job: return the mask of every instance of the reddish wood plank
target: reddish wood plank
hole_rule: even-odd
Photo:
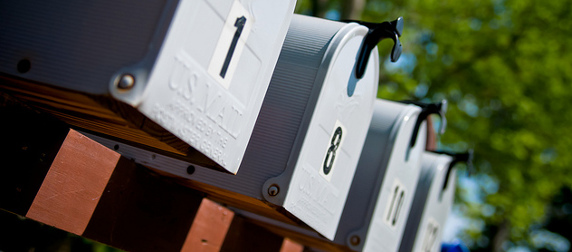
[[[205,198],[202,202],[181,251],[220,251],[226,235],[234,216],[234,213],[228,209],[210,200]]]
[[[304,250],[304,246],[291,240],[287,238],[285,238],[280,249],[280,252],[301,252]]]
[[[68,135],[50,168],[30,208],[25,216],[38,221],[76,234],[81,235],[87,226],[111,175],[119,159],[119,154],[91,140],[72,129]]]

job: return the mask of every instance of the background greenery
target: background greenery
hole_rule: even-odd
[[[458,236],[475,251],[568,251],[570,247],[570,227],[572,171],[570,167],[572,155],[567,154],[572,148],[571,130],[572,114],[568,109],[571,99],[572,59],[572,26],[571,1],[495,0],[466,0],[462,1],[438,0],[299,0],[296,12],[334,19],[357,19],[374,22],[382,22],[403,16],[405,21],[404,33],[401,38],[404,50],[402,57],[395,65],[387,61],[391,46],[390,39],[379,44],[382,61],[382,67],[378,97],[389,99],[415,99],[435,101],[445,98],[450,101],[447,132],[440,138],[440,148],[461,151],[471,148],[475,150],[476,174],[470,178],[460,177],[456,212],[462,214],[462,229]]]

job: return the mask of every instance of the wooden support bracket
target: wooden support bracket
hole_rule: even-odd
[[[303,246],[264,230],[235,215],[231,210],[205,197],[205,194],[182,186],[143,167],[92,140],[58,121],[39,114],[12,100],[0,93],[0,115],[5,120],[0,126],[0,158],[3,162],[0,168],[0,208],[74,234],[86,237],[114,247],[130,251],[254,251],[250,249],[269,251],[303,251]]]

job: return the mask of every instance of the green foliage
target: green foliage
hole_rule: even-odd
[[[475,148],[477,173],[485,175],[498,183],[498,190],[490,192],[480,188],[480,201],[474,202],[465,197],[460,198],[468,216],[485,221],[486,226],[497,226],[506,221],[510,224],[509,241],[533,247],[529,242],[529,234],[543,222],[547,205],[562,187],[572,187],[572,155],[567,154],[572,148],[569,127],[572,123],[572,114],[568,107],[572,98],[572,63],[572,26],[571,1],[495,0],[486,1],[416,0],[389,1],[369,0],[361,20],[381,22],[403,16],[406,23],[402,40],[404,50],[402,58],[394,67],[387,60],[391,45],[389,41],[379,44],[382,66],[378,97],[390,99],[424,99],[434,101],[444,98],[449,99],[450,107],[447,116],[449,123],[447,131],[440,140],[442,147],[455,150]],[[479,209],[486,205],[494,207],[494,214],[484,214]],[[483,234],[476,232],[471,234],[474,239]]]

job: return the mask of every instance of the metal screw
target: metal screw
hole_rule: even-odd
[[[268,193],[270,196],[274,196],[278,195],[279,191],[279,187],[277,185],[273,185],[268,188]]]
[[[355,235],[354,235],[350,238],[350,242],[352,246],[356,246],[360,244],[361,240],[359,236]]]
[[[117,85],[119,89],[123,89],[125,90],[130,89],[134,86],[135,82],[135,79],[133,75],[129,74],[123,74],[119,79]]]

